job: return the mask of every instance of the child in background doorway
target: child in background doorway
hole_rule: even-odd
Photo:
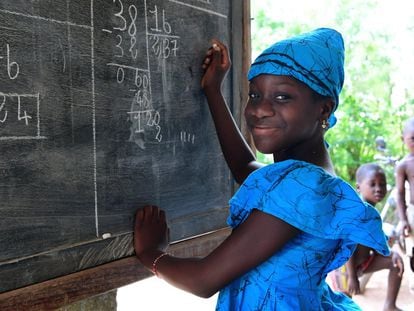
[[[401,231],[404,236],[405,240],[406,255],[409,257],[410,267],[411,268],[409,280],[409,288],[412,293],[414,290],[414,242],[414,118],[410,118],[405,122],[402,133],[402,139],[405,145],[408,150],[408,154],[397,164],[396,171],[397,203],[397,207],[400,220]],[[406,186],[407,182],[409,186],[408,203],[406,200]]]
[[[389,311],[401,310],[396,306],[396,302],[400,287],[404,270],[403,260],[396,251],[391,251],[390,256],[384,256],[379,254],[370,248],[362,245],[358,245],[356,250],[349,260],[346,264],[346,268],[348,275],[348,291],[350,295],[361,293],[359,277],[366,273],[370,273],[385,269],[389,269],[388,280],[388,285],[386,297],[383,309]],[[371,204],[373,207],[384,199],[387,189],[386,175],[382,168],[378,165],[374,163],[360,165],[356,173],[356,187],[363,200]]]

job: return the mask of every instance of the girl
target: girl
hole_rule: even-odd
[[[351,255],[357,244],[365,245],[386,256],[389,251],[381,226],[381,220],[378,213],[365,205],[351,186],[335,176],[324,138],[325,131],[335,124],[335,112],[344,77],[343,67],[344,51],[342,36],[333,29],[321,28],[308,33],[279,42],[264,51],[253,63],[249,72],[249,98],[245,111],[245,117],[256,147],[260,152],[273,154],[275,164],[263,166],[256,161],[253,153],[244,140],[232,118],[221,93],[221,85],[230,66],[230,60],[226,46],[215,40],[204,61],[205,72],[202,82],[225,158],[237,182],[243,183],[231,200],[228,223],[233,229],[228,238],[206,258],[177,258],[164,253],[169,241],[164,211],[154,206],[147,206],[137,211],[134,235],[134,245],[136,254],[143,265],[171,284],[202,297],[209,297],[220,290],[216,310],[359,310],[358,306],[342,293],[334,293],[325,282],[327,273],[344,264]]]

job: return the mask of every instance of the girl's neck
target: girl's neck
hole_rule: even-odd
[[[327,149],[324,143],[322,146],[312,148],[312,149],[302,152],[288,153],[290,152],[283,151],[276,154],[273,154],[274,162],[278,162],[290,159],[302,161],[310,163],[319,166],[332,175],[336,175],[335,174],[334,168]]]

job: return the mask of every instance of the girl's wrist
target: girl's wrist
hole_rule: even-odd
[[[151,271],[155,276],[159,277],[158,270],[158,265],[159,261],[163,259],[165,256],[169,256],[169,254],[165,252],[164,252],[158,256],[154,259],[152,264],[151,267]]]
[[[146,267],[148,270],[152,271],[154,261],[160,256],[166,252],[164,252],[158,249],[152,249],[154,250],[149,250],[142,253],[138,255],[137,256],[142,265]]]

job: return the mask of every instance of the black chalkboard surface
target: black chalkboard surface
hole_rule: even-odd
[[[132,254],[131,241],[134,210],[148,202],[165,208],[170,223],[172,240],[176,241],[224,227],[228,200],[232,193],[232,179],[222,156],[208,108],[200,86],[202,70],[200,65],[211,38],[218,37],[230,46],[232,22],[230,0],[3,0],[0,4],[0,293],[98,265]],[[229,78],[224,93],[230,103],[232,98]]]

